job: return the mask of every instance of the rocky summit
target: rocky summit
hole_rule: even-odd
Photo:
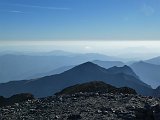
[[[34,96],[32,94],[28,93],[20,93],[22,94],[17,94],[12,96],[8,98],[4,98],[3,96],[0,96],[0,107],[14,104],[15,103],[24,102],[25,101],[34,99]]]
[[[146,97],[138,95],[133,94],[111,93],[91,93],[93,92],[88,93],[84,93],[80,92],[81,93],[78,93],[67,95],[52,96],[44,98],[29,100],[28,100],[24,102],[16,103],[13,105],[2,107],[0,109],[0,119],[3,120],[160,120],[160,99],[152,97]]]
[[[85,93],[83,92],[91,93],[89,92],[96,93],[94,92],[103,93],[115,93],[113,94],[117,93],[130,94],[137,94],[135,90],[131,88],[125,87],[118,88],[109,84],[104,83],[106,82],[100,81],[94,81],[85,83],[79,84],[77,84],[73,86],[68,87],[59,92],[55,93],[55,95],[62,95],[73,94],[81,92]]]

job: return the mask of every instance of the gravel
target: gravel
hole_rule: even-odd
[[[12,105],[3,107],[0,108],[0,120],[160,120],[160,99],[152,97],[148,97],[139,95],[127,94],[116,94],[108,93],[104,94],[94,93],[77,93],[77,94],[58,96],[51,96],[49,97],[30,100]]]

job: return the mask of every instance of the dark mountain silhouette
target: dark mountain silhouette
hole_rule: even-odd
[[[133,76],[138,79],[139,79],[139,78],[129,66],[125,65],[122,67],[118,67],[114,66],[114,67],[108,69],[110,72],[116,74],[121,73],[126,74],[132,76]]]
[[[124,73],[135,77],[139,79],[139,78],[130,67],[126,65],[122,62],[118,61],[105,61],[96,60],[92,61],[92,62],[102,67],[110,70],[111,72],[116,73]],[[109,69],[110,68],[112,69]]]
[[[158,97],[160,97],[160,86],[158,86],[155,90],[154,88],[153,96]]]
[[[116,58],[99,54],[92,53],[86,54],[71,54],[58,51],[55,51],[51,53],[46,53],[46,55],[42,54],[43,55],[19,55],[9,54],[0,56],[0,78],[1,82],[5,82],[13,80],[18,80],[27,79],[27,78],[35,75],[36,74],[43,73],[47,73],[54,70],[59,68],[65,66],[77,65],[85,62],[90,61],[97,59],[102,60],[115,60]]]
[[[141,80],[149,85],[150,85],[154,88],[158,87],[160,84],[160,71],[159,73],[160,69],[160,65],[157,65],[148,63],[141,61],[139,62],[137,62],[131,65],[131,67],[140,78]]]
[[[153,58],[145,61],[145,62],[153,64],[160,65],[160,56]]]
[[[27,79],[31,79],[40,78],[46,76],[54,75],[55,74],[59,74],[68,70],[74,67],[75,66],[65,66],[58,68],[48,72],[44,73],[38,73],[27,78]]]
[[[98,65],[107,69],[114,66],[120,67],[124,66],[124,63],[120,61],[103,61],[99,60],[96,60],[92,61],[92,62]]]
[[[107,84],[102,81],[94,81],[90,82],[81,84],[79,84],[72,86],[68,87],[57,93],[54,95],[60,95],[73,94],[82,92],[83,93],[91,93],[89,92],[97,93],[95,92],[102,93],[112,93],[116,94],[114,93],[130,94],[137,94],[136,91],[130,88],[125,87],[119,88],[117,88],[111,85]]]
[[[76,65],[73,65],[69,66],[64,66],[53,70],[45,73],[38,73],[27,78],[28,79],[33,79],[42,77],[47,76],[54,75],[55,74],[59,74],[70,69],[74,67]],[[93,61],[92,62],[98,65],[107,69],[114,66],[122,66],[125,64],[119,61],[105,61],[95,60]]]
[[[61,90],[66,87],[76,84],[78,84],[92,81],[94,80],[103,81],[114,86],[119,87],[129,87],[135,89],[137,93],[145,95],[151,95],[152,93],[152,89],[146,84],[141,81],[135,77],[131,75],[125,74],[125,72],[119,72],[114,73],[114,71],[103,68],[95,64],[90,62],[86,62],[86,63],[81,64],[71,69],[60,74],[58,74],[50,76],[42,77],[42,78],[25,81],[14,81],[6,83],[0,84],[0,95],[5,96],[10,96],[17,93],[31,93],[35,96],[38,97],[42,97],[52,95],[56,92]],[[126,66],[124,66],[124,70],[125,68],[126,70]],[[123,67],[121,68],[122,70],[123,68]]]

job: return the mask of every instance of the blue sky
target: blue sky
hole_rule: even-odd
[[[160,0],[0,0],[0,41],[40,41],[49,40],[53,41],[60,40],[108,40],[160,40]]]

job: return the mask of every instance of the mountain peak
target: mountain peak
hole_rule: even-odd
[[[91,92],[96,93],[96,92],[103,93],[117,93],[132,94],[137,94],[136,91],[130,88],[125,87],[121,88],[117,88],[111,85],[104,83],[106,82],[100,81],[93,81],[89,82],[80,84],[78,84],[68,87],[57,93],[54,94],[56,95],[71,94],[79,93],[80,92],[84,92],[84,93],[86,92],[91,93],[89,92],[93,93]]]
[[[129,68],[130,70],[130,67],[126,65],[124,65],[123,68]]]
[[[89,61],[84,63],[83,63],[78,66],[93,66],[97,65]]]
[[[109,72],[114,73],[122,73],[133,76],[138,79],[139,79],[139,78],[129,66],[125,65],[121,67],[119,67],[115,66],[111,68],[108,69]]]
[[[125,65],[121,67],[119,67],[115,66],[108,69],[109,70],[132,70],[129,66]]]
[[[149,94],[148,91],[150,91],[150,88],[144,83],[134,77],[133,78],[134,74],[132,70],[130,71],[129,71],[123,68],[125,67],[129,68],[127,66],[121,67],[115,67],[118,69],[109,68],[111,69],[106,69],[95,64],[91,62],[86,62],[64,72],[59,74],[48,76],[29,81],[24,83],[25,82],[21,83],[19,81],[11,84],[8,83],[4,84],[0,84],[0,94],[4,96],[10,96],[14,94],[16,92],[20,93],[21,92],[29,92],[33,94],[34,96],[38,97],[42,97],[49,96],[54,93],[63,89],[69,86],[82,83],[93,81],[100,81],[100,80],[105,82],[108,84],[118,87],[124,87],[126,86],[134,89],[140,94]],[[120,74],[122,73],[123,75]]]
[[[86,69],[84,68],[90,69],[91,68],[95,68],[99,67],[99,68],[101,67],[96,64],[93,63],[89,61],[84,63],[83,63],[75,67],[76,68],[81,68]]]
[[[147,63],[143,61],[140,61],[137,63],[142,64],[147,64]]]
[[[76,75],[81,74],[83,73],[88,74],[88,71],[90,73],[94,73],[102,71],[106,71],[106,69],[99,66],[98,65],[88,61],[88,62],[83,63],[65,72],[72,72],[70,73],[74,72],[74,74],[78,74]]]

